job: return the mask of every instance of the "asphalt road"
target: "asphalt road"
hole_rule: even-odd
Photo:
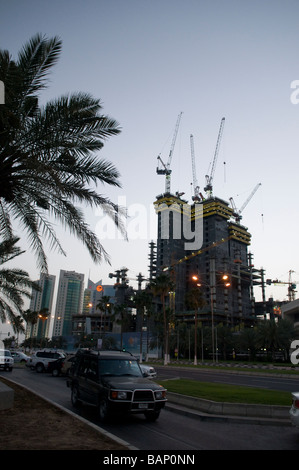
[[[162,410],[159,420],[154,423],[149,423],[141,416],[134,416],[127,418],[118,418],[103,426],[94,416],[94,409],[84,405],[79,412],[84,418],[89,420],[132,445],[141,450],[171,451],[214,450],[299,450],[299,430],[291,426],[258,425],[254,424],[239,424],[220,422],[216,420],[208,421],[203,421],[199,419],[181,415],[166,409]],[[61,377],[55,378],[48,374],[39,374],[26,368],[15,368],[12,373],[2,372],[0,374],[30,388],[45,397],[74,412],[70,402],[70,391],[67,387],[65,378]]]
[[[236,372],[232,372],[219,370],[201,369],[197,369],[185,367],[167,366],[154,366],[160,379],[167,379],[176,377],[214,383],[222,383],[252,387],[263,388],[271,390],[290,391],[288,392],[299,391],[299,376],[295,377],[289,377],[285,375],[278,375],[274,376],[258,373],[254,375],[253,373],[246,373],[246,368],[243,374]]]

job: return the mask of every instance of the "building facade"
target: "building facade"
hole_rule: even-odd
[[[72,332],[73,336],[78,337],[85,335],[90,335],[94,334],[100,336],[105,333],[112,330],[111,313],[113,311],[112,307],[115,302],[115,289],[113,285],[103,285],[101,280],[95,283],[89,279],[86,290],[84,288],[83,306],[82,313],[79,313],[73,316],[73,321]]]
[[[42,273],[39,280],[35,282],[40,286],[41,290],[40,291],[32,290],[32,296],[29,307],[29,310],[33,312],[38,312],[39,314],[36,324],[27,323],[26,331],[25,336],[27,340],[27,338],[36,337],[36,338],[49,337],[50,332],[49,330],[51,321],[53,300],[56,276]]]
[[[251,240],[251,236],[246,227],[234,219],[234,212],[227,202],[217,197],[203,198],[195,203],[186,210],[186,202],[177,195],[162,194],[154,203],[158,219],[156,265],[157,274],[168,270],[175,285],[175,310],[176,316],[184,320],[194,321],[194,314],[186,304],[186,294],[193,288],[198,287],[202,293],[204,306],[200,312],[200,320],[209,325],[212,315],[214,323],[220,323],[231,325],[252,321],[254,317],[253,285],[259,282],[252,266],[250,254],[248,250]],[[200,241],[200,247],[194,242],[195,249],[190,248],[190,234],[194,235],[193,241]],[[225,273],[229,279],[229,286],[226,286],[222,279]],[[193,282],[196,275],[197,283]],[[185,230],[189,225],[191,230]],[[199,224],[197,219],[202,219]]]
[[[76,315],[82,312],[83,304],[84,278],[84,274],[77,273],[74,271],[70,271],[60,270],[60,274],[58,286],[56,305],[53,329],[53,336],[56,337],[62,336],[63,337],[68,337],[72,335],[72,327],[73,315]]]

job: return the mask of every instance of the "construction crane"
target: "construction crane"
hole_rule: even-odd
[[[240,209],[238,211],[236,208],[233,198],[229,198],[230,201],[234,212],[233,213],[233,217],[234,217],[236,222],[239,223],[241,222],[242,216],[241,214],[253,196],[257,190],[261,185],[261,183],[258,183],[253,190]]]
[[[163,167],[161,170],[158,166],[156,170],[157,174],[164,175],[166,176],[165,181],[165,193],[170,193],[170,179],[171,171],[170,167],[172,159],[174,149],[178,131],[180,123],[181,117],[183,113],[181,112],[178,116],[176,124],[173,138],[170,150],[168,160],[166,165],[162,160],[160,154],[157,158],[161,163]]]
[[[177,265],[187,261],[199,255],[228,241],[233,238],[233,234],[227,237],[217,241],[206,247],[196,251],[178,260],[177,260],[168,266],[163,267],[163,272],[168,271],[175,267]]]
[[[291,278],[292,272],[295,272],[291,270],[289,272],[289,281],[281,281],[277,279],[273,280],[269,279],[266,280],[266,284],[269,285],[273,284],[274,286],[281,285],[288,285],[288,299],[290,302],[294,300],[295,300],[296,287],[296,283],[293,282]]]
[[[212,167],[210,174],[205,176],[206,180],[206,185],[204,189],[209,195],[210,197],[212,196],[213,188],[213,180],[217,161],[219,150],[221,140],[225,121],[225,118],[222,118],[219,131],[217,140],[216,147],[213,160]]]
[[[192,163],[193,182],[194,196],[192,196],[192,200],[196,202],[199,201],[200,201],[200,195],[199,188],[196,175],[195,156],[194,147],[194,143],[193,136],[191,133],[190,138],[191,153]]]

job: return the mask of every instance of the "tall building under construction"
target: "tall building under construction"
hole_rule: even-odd
[[[233,220],[233,210],[225,200],[214,197],[202,200],[190,206],[178,196],[170,194],[159,195],[154,203],[158,218],[158,229],[156,253],[156,266],[157,274],[168,271],[175,284],[175,311],[177,316],[181,316],[188,321],[188,308],[186,300],[186,293],[194,287],[201,288],[203,295],[204,305],[200,312],[202,321],[209,322],[213,312],[214,321],[230,325],[251,321],[254,314],[253,286],[256,281],[257,275],[251,264],[251,256],[247,249],[250,244],[251,236],[246,227]],[[195,250],[186,248],[189,242],[183,230],[189,222],[191,228],[188,233],[193,232],[194,236],[193,240],[201,240],[200,248],[195,244]],[[228,276],[229,284],[222,279],[224,275]],[[195,224],[196,217],[201,218],[201,223]],[[196,229],[201,232],[196,234]]]
[[[259,272],[253,268],[251,256],[248,250],[251,240],[251,236],[246,227],[240,223],[241,217],[235,209],[231,199],[231,204],[213,195],[212,186],[213,174],[218,153],[224,122],[224,117],[221,122],[211,174],[206,179],[207,183],[205,189],[206,197],[199,193],[195,177],[193,178],[194,190],[193,201],[191,205],[181,197],[180,193],[172,194],[170,190],[170,164],[181,114],[180,113],[176,126],[175,133],[167,164],[157,157],[163,165],[163,169],[157,169],[157,173],[166,176],[165,192],[157,197],[154,204],[158,220],[156,255],[150,254],[151,265],[150,272],[154,272],[158,275],[163,272],[168,272],[174,281],[175,291],[173,302],[176,316],[186,321],[194,321],[194,311],[188,307],[186,299],[189,291],[194,288],[198,288],[202,293],[202,300],[200,310],[200,320],[205,324],[209,324],[212,318],[215,323],[222,323],[226,325],[236,325],[241,323],[250,324],[254,318],[254,305],[253,286],[259,283]],[[194,177],[194,155],[191,149]]]

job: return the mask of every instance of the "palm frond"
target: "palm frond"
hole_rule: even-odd
[[[37,92],[46,86],[46,78],[50,69],[58,60],[61,51],[62,41],[57,37],[48,39],[40,34],[37,34],[29,40],[22,49],[19,54],[17,64],[22,74],[23,80],[23,87],[24,97]]]
[[[101,183],[121,188],[119,172],[113,164],[98,157],[97,152],[102,149],[106,138],[120,133],[120,127],[116,120],[102,114],[102,103],[87,93],[73,93],[48,102],[44,107],[40,108],[38,102],[38,94],[46,85],[49,72],[58,59],[61,49],[61,40],[57,37],[48,39],[38,33],[23,47],[16,62],[11,59],[7,51],[0,51],[0,77],[4,77],[7,84],[8,101],[0,110],[0,222],[4,227],[0,230],[0,234],[8,238],[12,236],[12,221],[19,221],[31,247],[37,258],[38,265],[43,271],[47,271],[47,259],[43,242],[45,238],[50,244],[50,249],[57,249],[61,254],[65,253],[56,235],[52,219],[66,227],[86,246],[94,261],[99,262],[103,259],[109,262],[109,257],[98,239],[85,221],[82,211],[75,206],[83,204],[97,208],[101,207],[114,221],[119,230],[125,235],[125,228],[122,219],[125,213],[119,207],[107,198],[98,193],[97,188]]]

